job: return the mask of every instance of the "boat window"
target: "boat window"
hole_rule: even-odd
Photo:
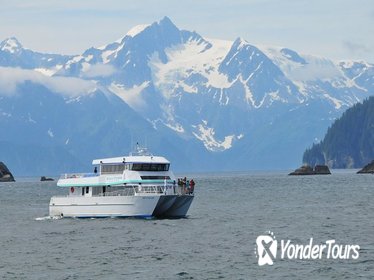
[[[168,171],[169,169],[170,164],[150,163],[128,163],[126,164],[103,164],[101,167],[101,174],[122,174],[124,170],[143,171],[151,171],[153,172]]]
[[[89,192],[89,187],[86,187],[86,194],[90,193]]]
[[[125,169],[126,164],[106,164],[101,166],[101,174],[122,174]]]
[[[83,196],[85,192],[85,188],[83,186],[82,188],[82,196]]]
[[[138,163],[132,163],[134,164],[130,164],[129,168],[134,171],[168,171],[169,169],[170,164],[164,164]]]
[[[92,190],[92,195],[95,196],[99,195],[101,191],[101,187],[93,187]]]

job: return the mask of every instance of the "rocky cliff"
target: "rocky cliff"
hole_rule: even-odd
[[[0,162],[0,182],[13,182],[15,181],[13,176],[12,174],[7,167],[3,162]]]

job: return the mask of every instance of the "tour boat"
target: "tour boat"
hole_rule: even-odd
[[[50,216],[71,217],[156,217],[163,217],[178,218],[186,216],[194,197],[194,183],[192,179],[190,183],[184,178],[177,181],[173,173],[170,169],[170,163],[166,158],[149,154],[145,148],[137,147],[136,151],[128,156],[98,159],[93,160],[94,172],[90,173],[63,174],[57,183],[58,187],[67,188],[68,196],[53,196],[50,201],[49,208]]]

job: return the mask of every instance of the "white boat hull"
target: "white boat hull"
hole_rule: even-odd
[[[51,197],[49,208],[50,216],[77,217],[83,218],[88,217],[151,217],[160,197],[159,195],[148,195],[144,196],[119,196],[97,197]]]

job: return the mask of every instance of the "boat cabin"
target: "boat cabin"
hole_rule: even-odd
[[[103,175],[106,174],[122,174],[126,171],[151,172],[162,172],[169,171],[170,166],[170,162],[163,157],[145,156],[131,156],[129,157],[119,157],[115,158],[99,159],[93,160],[92,164],[96,167],[95,168],[99,167],[99,173]]]

